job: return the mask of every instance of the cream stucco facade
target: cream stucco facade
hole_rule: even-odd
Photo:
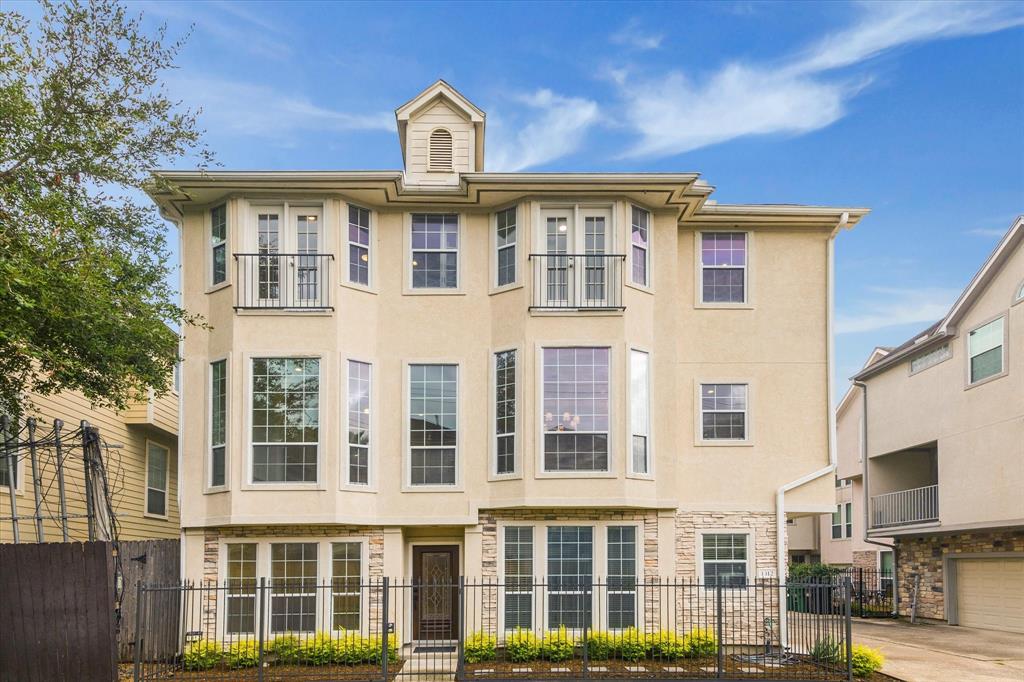
[[[405,171],[157,173],[167,186],[152,195],[180,231],[184,306],[207,319],[210,329],[187,329],[183,343],[183,411],[181,494],[185,578],[225,579],[228,546],[255,544],[259,571],[267,571],[271,545],[284,542],[320,543],[322,553],[339,537],[359,543],[365,574],[414,578],[419,547],[454,546],[457,575],[500,577],[509,526],[532,528],[538,558],[546,555],[544,528],[563,525],[593,529],[594,574],[605,574],[605,528],[631,527],[640,574],[703,578],[702,538],[717,531],[744,545],[747,579],[774,576],[779,566],[778,516],[818,515],[833,506],[830,352],[832,253],[837,234],[867,214],[864,209],[716,204],[696,174],[512,174],[483,172],[484,114],[441,81],[397,110]],[[265,358],[287,358],[316,396],[304,399],[304,445],[266,445],[263,425]],[[291,306],[283,304],[289,268],[306,269]],[[306,464],[263,468],[276,447]],[[718,247],[733,275],[703,275]],[[498,354],[514,350],[514,369],[496,365]],[[728,294],[710,290],[704,279],[731,282]],[[732,416],[708,417],[702,406],[714,404]],[[327,578],[331,562],[320,554],[318,576]],[[277,470],[301,479],[269,483]],[[212,420],[224,420],[223,436],[212,437]]]

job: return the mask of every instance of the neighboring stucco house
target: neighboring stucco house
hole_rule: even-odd
[[[51,432],[55,418],[63,421],[65,498],[69,541],[89,540],[85,480],[81,447],[69,445],[78,442],[72,436],[83,419],[97,429],[105,447],[102,452],[113,512],[117,522],[119,540],[175,539],[180,536],[177,490],[178,395],[176,391],[132,403],[127,410],[120,413],[108,408],[95,407],[78,392],[66,391],[51,396],[31,396],[32,408],[19,423],[20,440],[28,439],[26,419],[31,416],[38,420],[37,439],[42,440]],[[0,516],[10,517],[9,472],[14,469],[15,498],[20,542],[37,542],[36,491],[32,483],[31,454],[28,447],[21,447],[13,466],[0,456]],[[56,450],[51,444],[37,447],[37,473],[42,521],[43,542],[61,541],[64,537],[61,520]],[[0,521],[0,542],[13,542],[14,534],[11,521]]]
[[[858,479],[851,468],[846,470],[842,453],[854,437],[845,435],[862,419],[864,497],[867,502],[867,539],[891,538],[895,542],[901,614],[911,610],[914,584],[919,580],[917,615],[969,626],[1024,632],[1024,433],[1024,247],[1024,218],[1018,218],[944,318],[898,348],[890,349],[857,373],[846,416],[840,416],[840,475],[855,481],[854,498]]]
[[[866,214],[865,209],[783,205],[721,205],[708,199],[714,190],[692,173],[484,173],[485,114],[441,80],[395,111],[405,169],[389,171],[157,172],[174,190],[152,194],[165,216],[180,226],[185,307],[211,324],[185,334],[183,357],[182,516],[184,579],[239,579],[243,576],[338,578],[338,570],[357,577],[542,579],[556,563],[573,578],[633,575],[743,584],[784,572],[786,517],[827,513],[834,505],[831,395],[833,246],[836,235]],[[502,596],[501,618],[529,619]]]

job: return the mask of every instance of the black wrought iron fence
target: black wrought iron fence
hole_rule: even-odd
[[[318,253],[235,253],[236,309],[294,309],[327,310],[331,309],[330,299],[332,254]]]
[[[849,581],[851,588],[851,607],[853,616],[866,618],[879,617],[895,617],[895,575],[893,571],[856,567],[849,567],[842,569],[834,569],[831,573],[802,578],[799,582],[810,583],[823,583],[839,585]],[[817,606],[812,599],[791,593],[789,608],[796,611],[814,610]]]
[[[353,582],[339,579],[326,583],[249,578],[219,585],[137,586],[140,629],[134,669],[134,680],[383,680],[423,678],[469,680],[562,680],[615,678],[677,680],[724,678],[746,680],[850,680],[851,587],[849,582],[793,584],[765,582],[736,587],[669,580],[638,581],[634,579],[519,581],[404,582],[385,579]],[[786,611],[796,594],[813,599],[818,609]],[[173,635],[179,640],[173,656],[147,641],[165,642]]]
[[[531,308],[542,310],[577,309],[595,309],[600,310],[619,309],[623,307],[622,295],[624,255],[599,253],[575,254],[567,253],[529,254],[533,272]]]

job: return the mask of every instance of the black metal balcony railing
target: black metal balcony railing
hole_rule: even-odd
[[[531,309],[544,310],[623,310],[622,297],[623,273],[625,258],[624,254],[530,254],[533,271],[533,289]]]
[[[332,254],[318,253],[235,253],[236,309],[282,309],[331,310],[330,291]]]

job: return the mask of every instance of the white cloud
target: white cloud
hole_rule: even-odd
[[[256,136],[279,140],[300,131],[396,130],[392,112],[365,113],[352,113],[330,109],[316,104],[303,95],[280,92],[266,86],[215,78],[190,77],[184,80],[172,80],[170,85],[189,105],[202,107],[201,124],[206,128],[232,134]]]
[[[558,95],[547,89],[541,89],[531,94],[515,97],[514,102],[524,105],[524,109],[511,119],[504,119],[498,114],[490,116],[488,135],[488,170],[513,172],[541,165],[575,152],[581,145],[588,131],[599,119],[599,109],[596,103],[588,99]],[[510,129],[511,125],[518,125],[515,134]]]
[[[854,65],[891,49],[928,40],[986,33],[1024,24],[1024,4],[940,2],[864,3],[860,20],[849,28],[828,35],[808,47],[773,64],[731,63],[700,79],[676,69],[658,77],[636,79],[626,70],[613,71],[612,81],[617,85],[629,123],[641,136],[625,157],[666,156],[749,135],[782,134],[801,134],[824,128],[845,116],[847,103],[871,80],[867,76],[856,80],[831,75],[834,70]]]
[[[147,1],[132,3],[131,8],[140,10],[145,16],[152,16],[168,23],[176,30],[193,25],[197,32],[203,33],[236,51],[242,51],[265,58],[279,60],[292,55],[291,36],[281,23],[269,20],[232,2],[203,2],[181,3]]]
[[[659,48],[664,38],[664,34],[646,32],[642,29],[639,19],[634,17],[625,24],[622,29],[610,36],[610,41],[614,44],[620,45],[639,50],[653,50]]]
[[[880,287],[868,287],[869,296],[857,303],[852,311],[837,311],[835,329],[837,334],[846,334],[868,332],[886,328],[910,324],[922,324],[934,322],[945,316],[950,306],[959,294],[958,290],[943,288],[929,288],[915,289]]]

